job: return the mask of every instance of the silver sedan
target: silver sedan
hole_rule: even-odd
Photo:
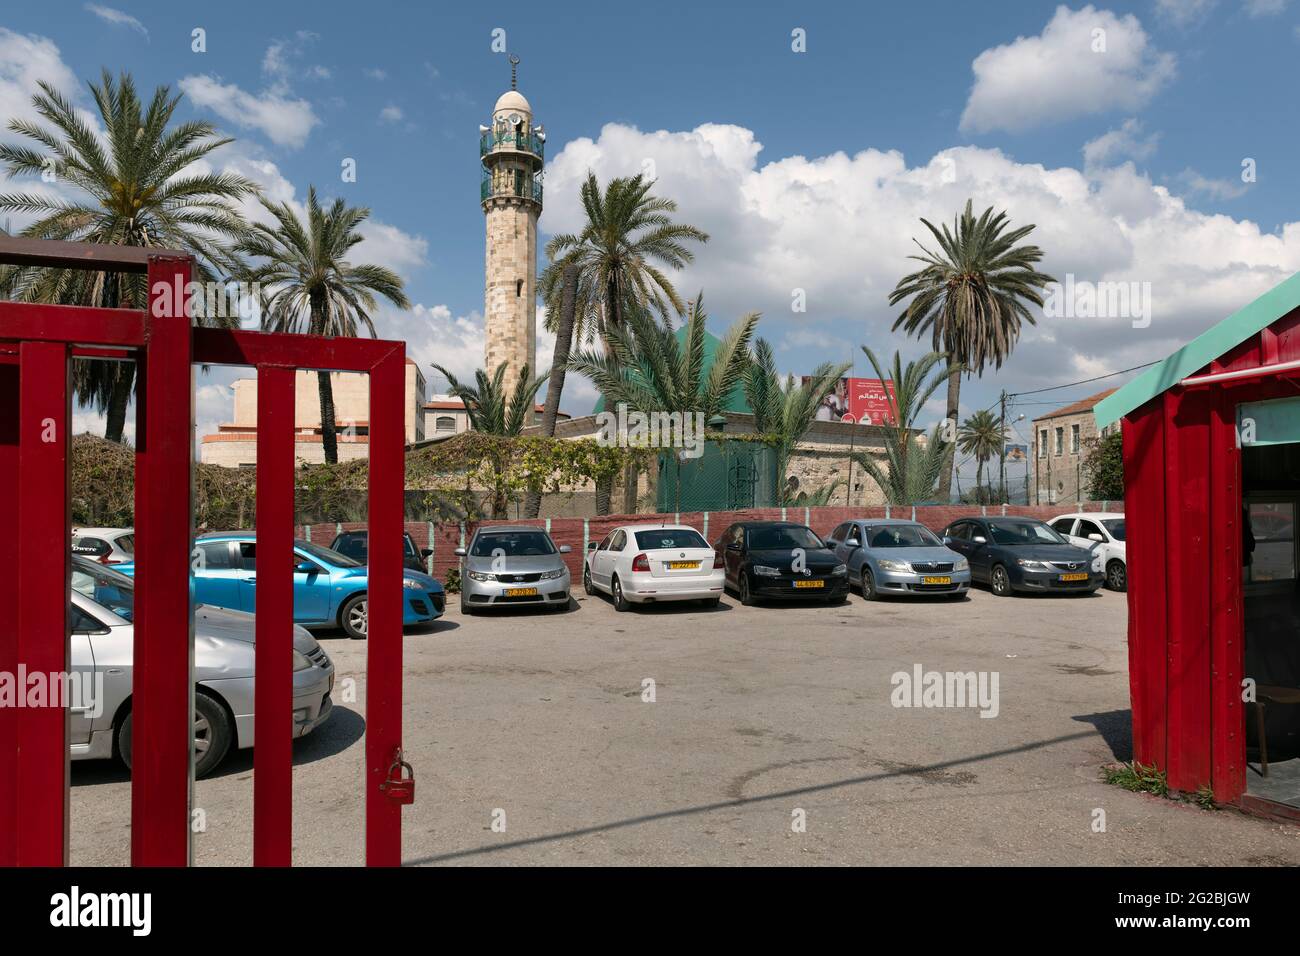
[[[572,550],[566,545],[557,547],[546,530],[534,527],[493,526],[477,529],[468,548],[457,548],[455,553],[464,558],[461,580],[461,607],[467,615],[485,609],[512,606],[534,606],[562,610],[569,606],[571,578],[563,556]]]
[[[131,714],[134,598],[134,580],[87,559],[74,556],[71,607],[71,685],[86,689],[69,705],[72,760],[118,758],[131,766],[132,724]],[[253,747],[254,713],[254,615],[200,604],[195,608],[195,715],[194,719],[195,775],[201,777],[215,769],[231,749]],[[293,716],[295,737],[304,736],[324,722],[331,712],[334,666],[322,648],[304,628],[293,626]]]

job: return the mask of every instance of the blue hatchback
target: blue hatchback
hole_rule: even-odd
[[[296,564],[294,574],[294,622],[304,626],[340,626],[354,640],[366,637],[368,567],[340,553],[311,542],[296,540],[294,544]],[[252,533],[223,533],[198,537],[192,560],[195,602],[250,612],[255,611],[256,585],[256,539]],[[440,582],[424,573],[403,569],[404,625],[428,623],[443,615],[446,596]],[[133,563],[116,567],[122,572],[133,575]]]

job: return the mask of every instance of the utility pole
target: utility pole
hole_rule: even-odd
[[[1006,440],[1006,407],[1007,393],[1003,388],[1000,399],[1000,416],[999,425],[1000,431],[999,464],[999,493],[1007,504],[1005,460]]]

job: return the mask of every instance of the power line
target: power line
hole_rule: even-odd
[[[1092,378],[1065,384],[1017,393],[1008,393],[1008,397],[1016,397],[1062,389],[1095,382],[1100,380],[1153,366],[1158,363],[1154,361],[1127,369],[1110,372]]]

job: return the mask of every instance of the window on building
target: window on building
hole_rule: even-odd
[[[437,416],[435,420],[435,431],[439,433],[450,432],[455,432],[456,428],[456,419],[452,416]]]
[[[1071,454],[1077,454],[1080,452],[1080,425],[1075,424],[1071,426]]]
[[[522,279],[518,279],[516,282],[516,297],[522,297],[524,283]]]
[[[1046,429],[1042,429],[1039,434],[1038,458],[1047,458],[1048,440],[1048,432]]]
[[[1055,427],[1054,455],[1059,456],[1063,455],[1064,451],[1064,427]]]

